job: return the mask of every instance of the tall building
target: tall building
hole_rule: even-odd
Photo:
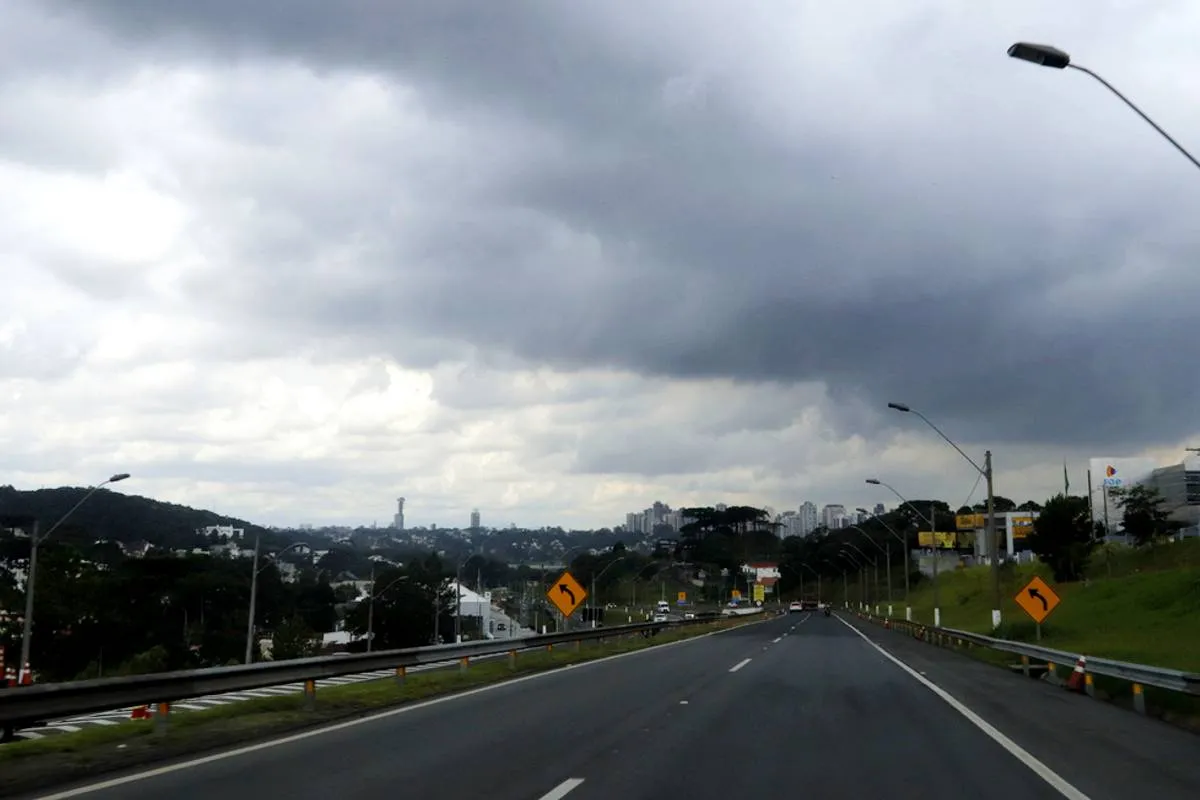
[[[883,516],[886,512],[886,508],[884,504],[880,502],[881,503],[876,503],[873,510],[873,514],[876,516]]]
[[[815,531],[819,524],[819,518],[817,506],[810,501],[806,501],[799,506],[798,515],[800,519],[799,526],[801,536],[806,536]]]
[[[404,510],[405,500],[404,496],[397,499],[398,508],[396,513],[393,518],[393,527],[398,530],[405,530]]]
[[[822,524],[827,528],[831,530],[841,529],[847,526],[849,519],[845,507],[840,504],[826,504],[822,510]]]
[[[475,508],[470,515],[470,528],[477,531],[480,527],[481,517],[479,510]]]

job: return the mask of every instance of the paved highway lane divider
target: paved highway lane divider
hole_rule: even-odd
[[[1058,650],[1037,645],[948,628],[939,628],[859,611],[849,611],[858,619],[939,647],[950,648],[1037,679],[1048,681],[1065,689],[1130,707],[1139,714],[1148,714],[1147,689],[1154,695],[1150,710],[1162,719],[1200,730],[1200,674]],[[1064,681],[1060,672],[1068,675]]]
[[[442,646],[435,666],[395,666],[370,681],[319,688],[314,677],[322,669],[361,670],[367,655],[329,657],[338,663],[325,667],[331,659],[304,659],[305,665],[264,664],[253,667],[274,667],[277,671],[308,670],[303,692],[256,697],[241,702],[179,713],[167,702],[149,703],[150,720],[127,720],[34,740],[13,742],[0,747],[0,795],[40,788],[152,762],[218,749],[326,724],[440,696],[455,694],[512,679],[676,642],[759,622],[764,616],[723,618],[714,616],[703,620],[617,627],[535,637],[478,643],[465,655],[459,646]],[[164,694],[192,697],[209,690],[210,682],[195,679],[190,686],[164,690]],[[140,680],[167,686],[179,675],[111,679],[119,682]],[[412,651],[391,651],[391,659],[413,662]],[[199,672],[244,671],[246,666]],[[58,684],[66,695],[70,684]],[[372,653],[371,659],[383,658],[384,653]],[[5,699],[0,701],[0,713],[5,713]],[[54,684],[38,686],[45,693]],[[356,658],[361,664],[345,664]]]

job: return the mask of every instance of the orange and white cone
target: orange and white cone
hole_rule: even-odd
[[[18,686],[18,679],[16,670],[14,666],[10,665],[5,668],[5,684],[10,688]]]
[[[130,719],[133,720],[140,720],[149,719],[151,715],[149,705],[140,705],[132,709]]]
[[[20,683],[23,685],[33,685],[33,676],[30,663],[25,661],[21,674]]]
[[[1071,691],[1076,691],[1080,692],[1084,691],[1086,679],[1086,657],[1082,655],[1077,659],[1076,664],[1067,684],[1067,689]]]

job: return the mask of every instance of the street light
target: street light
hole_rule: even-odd
[[[865,582],[861,582],[863,570],[865,565],[860,563],[849,551],[844,549],[839,551],[838,555],[853,565],[858,573],[856,580],[860,581],[860,601],[861,603],[864,595],[863,587]],[[844,586],[844,597],[848,607],[848,585],[845,572],[843,570]]]
[[[596,611],[597,581],[614,565],[626,559],[625,555],[618,557],[610,562],[597,574],[593,574],[591,578],[591,605],[592,611],[591,628],[597,627],[596,620]]]
[[[892,603],[892,588],[890,556],[890,542],[886,543],[886,546],[881,545],[877,542],[862,528],[851,524],[850,529],[859,531],[868,541],[885,555],[885,561],[886,579],[888,587],[887,595],[887,599],[889,606],[889,615],[891,614],[890,607]],[[876,593],[877,589],[878,577],[876,568]]]
[[[394,586],[401,582],[409,579],[410,575],[401,575],[389,582],[381,591],[375,592],[375,583],[374,568],[372,568],[368,612],[367,652],[373,652],[373,634],[374,606],[376,598],[382,595]]]
[[[48,538],[79,508],[94,494],[104,486],[130,478],[130,473],[118,473],[112,475],[107,479],[90,488],[83,497],[43,534],[39,536],[37,519],[33,521],[30,537],[30,555],[26,586],[25,610],[23,620],[20,669],[18,681],[22,685],[26,680],[25,670],[30,662],[37,558],[39,545]]]
[[[990,449],[985,452],[984,466],[980,466],[930,420],[921,413],[904,404],[888,402],[888,407],[901,412],[913,414],[919,418],[953,448],[985,479],[987,495],[986,508],[986,534],[988,541],[988,552],[993,595],[992,624],[993,630],[1001,625],[1001,596],[999,562],[999,547],[994,514],[994,493],[992,455]],[[934,543],[935,565],[937,560],[936,540]]]
[[[804,562],[798,562],[802,568],[803,567],[813,573],[817,579],[817,601],[819,607],[821,604],[821,574]]]
[[[905,588],[906,620],[911,621],[911,606],[909,601],[910,579],[910,556],[908,544],[905,538],[899,534],[878,515],[872,515],[872,519],[878,522],[895,538],[901,543],[905,558],[905,566],[904,570]],[[891,598],[890,557],[889,554],[889,602]],[[866,514],[866,510],[859,508],[859,512]]]
[[[259,559],[261,539],[260,535],[256,535],[252,571],[252,578],[245,648],[244,663],[251,664],[253,660],[253,644],[255,627],[258,580],[258,575],[270,565],[271,560],[259,567]],[[307,542],[295,542],[272,555],[268,554],[267,559],[276,559],[288,551],[301,547],[312,547]]]
[[[864,480],[867,484],[885,487],[890,491],[906,505],[922,520],[930,526],[931,535],[935,537],[933,543],[933,573],[932,578],[934,626],[940,628],[939,559],[936,538],[936,512],[931,503],[931,518],[926,517],[891,485],[874,478]],[[911,614],[911,608],[907,613]]]
[[[1195,166],[1200,169],[1200,162],[1179,143],[1130,100],[1101,76],[1089,69],[1072,63],[1069,54],[1052,46],[1023,42],[1019,42],[1009,47],[1007,52],[1010,57],[1046,67],[1060,69],[1070,68],[1088,75],[1103,85],[1143,119]]]
[[[862,550],[851,542],[847,540],[843,543],[854,549],[866,562],[871,564],[873,577],[873,590],[869,593],[878,596],[878,566],[877,561],[869,556]]]

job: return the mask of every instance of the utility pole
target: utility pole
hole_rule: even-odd
[[[989,449],[985,454],[984,467],[987,495],[987,504],[986,508],[987,516],[986,526],[989,543],[990,567],[993,596],[992,625],[993,629],[999,628],[1001,621],[1000,550],[995,520],[992,454]]]

